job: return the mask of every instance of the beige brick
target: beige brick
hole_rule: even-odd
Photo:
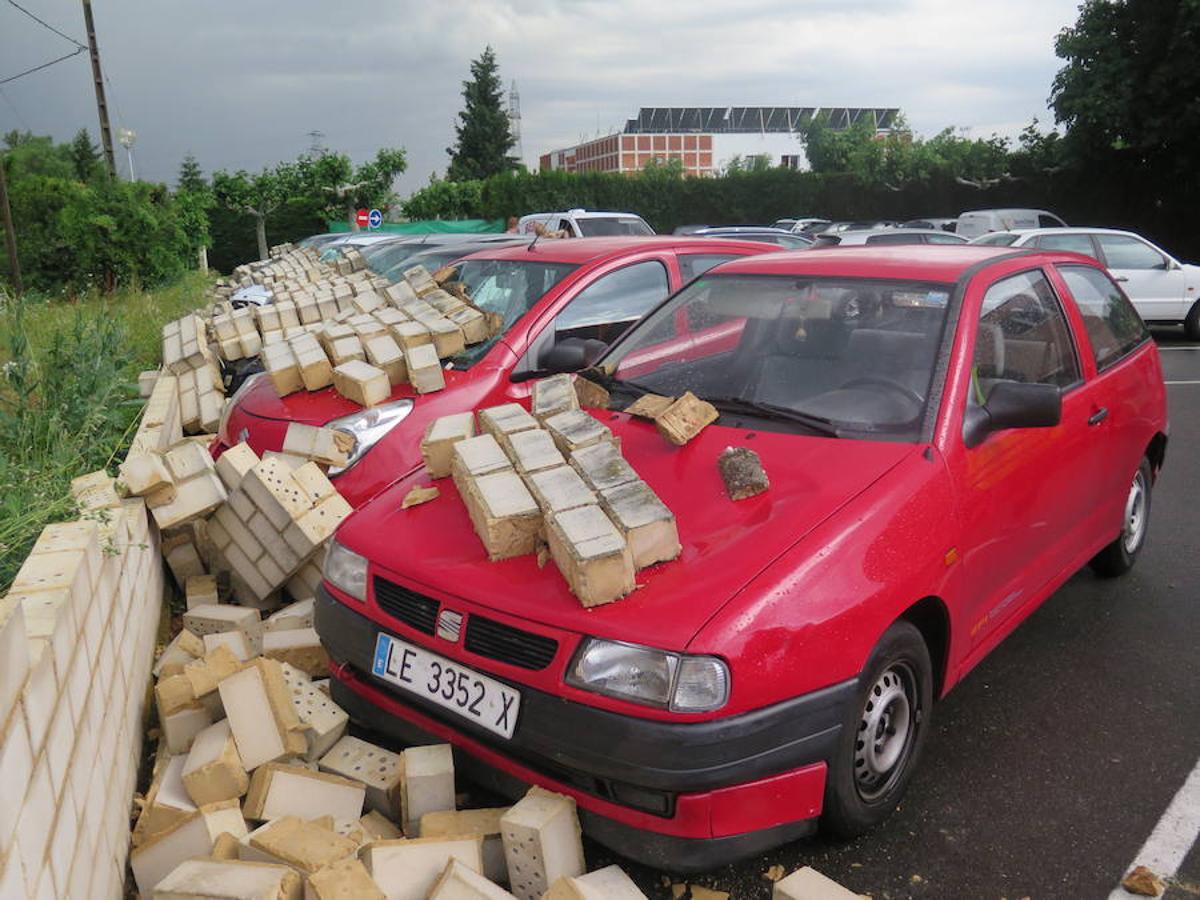
[[[570,588],[584,606],[589,607],[612,602],[630,593],[635,587],[633,558],[624,538],[600,508],[595,505],[586,505],[548,516],[546,520],[547,541],[551,555]]]
[[[602,492],[632,482],[640,480],[636,472],[622,456],[619,449],[614,443],[603,441],[570,453],[569,461],[594,491]]]
[[[406,353],[410,350],[422,345],[432,345],[433,340],[432,335],[426,326],[419,322],[407,318],[389,326],[390,332],[399,345]],[[436,349],[433,354],[436,358]]]
[[[405,355],[409,381],[414,389],[421,394],[439,391],[445,387],[445,376],[437,352],[432,344],[420,344],[413,347],[405,347]]]
[[[165,830],[151,836],[130,854],[130,863],[139,892],[146,896],[181,863],[193,857],[209,855],[217,835],[227,832],[241,838],[246,832],[245,823],[235,800],[202,807]]]
[[[223,485],[213,471],[175,485],[176,496],[170,501],[152,509],[155,520],[160,529],[167,529],[208,515],[227,500],[227,493]]]
[[[512,471],[511,463],[503,450],[492,435],[485,434],[458,441],[451,446],[451,473],[461,495],[464,491],[468,480],[503,471]]]
[[[384,371],[387,375],[390,385],[394,386],[408,382],[407,364],[403,351],[390,333],[385,332],[364,340],[364,351],[368,362]]]
[[[166,647],[155,663],[153,669],[154,676],[183,674],[183,666],[204,654],[204,645],[201,639],[185,628]]]
[[[239,488],[243,476],[255,467],[260,461],[258,456],[244,441],[224,451],[215,464],[216,471],[227,491],[231,494]]]
[[[509,439],[512,435],[520,432],[539,428],[538,421],[523,407],[517,403],[507,403],[478,410],[479,429],[482,434],[491,434],[503,449],[508,450]]]
[[[481,838],[476,837],[378,841],[368,845],[362,852],[362,858],[375,882],[390,900],[425,900],[450,862],[455,859],[477,874],[482,868]]]
[[[357,738],[347,736],[340,739],[320,760],[319,764],[322,771],[362,782],[366,787],[366,803],[368,807],[395,821],[404,821],[403,804],[404,757]]]
[[[160,717],[160,725],[165,743],[172,754],[186,753],[190,748],[195,735],[212,723],[212,716],[206,707],[198,703],[196,705],[182,708],[165,718]]]
[[[418,298],[440,289],[438,285],[423,265],[415,265],[403,271],[403,277]]]
[[[625,872],[618,865],[610,865],[584,875],[559,878],[544,896],[542,900],[648,900],[637,887]]]
[[[293,707],[304,729],[307,748],[304,757],[307,761],[315,761],[326,755],[344,735],[349,721],[347,713],[331,700],[327,692],[317,687],[307,675],[299,670],[285,664],[282,667],[291,696]]]
[[[260,632],[261,615],[257,609],[223,604],[197,606],[187,611],[182,618],[184,627],[199,637],[209,634],[231,631],[240,631],[253,641]]]
[[[453,753],[449,744],[409,747],[403,751],[404,773],[402,807],[405,816],[404,827],[407,834],[418,834],[422,817],[427,813],[455,809],[455,799]]]
[[[635,568],[641,569],[653,564],[674,559],[681,551],[675,517],[647,484],[641,480],[603,491],[599,501],[613,523],[626,539],[633,557]]]
[[[302,732],[303,727],[298,719],[280,665],[273,660],[254,659],[235,674],[222,679],[219,686],[220,698],[227,715],[244,766],[249,772],[264,762],[304,753],[306,745]]]
[[[349,329],[349,333],[329,340],[326,347],[328,354],[329,360],[333,366],[333,382],[336,390],[338,383],[337,368],[352,363],[365,363],[365,354],[359,336]]]
[[[109,477],[105,471],[101,470],[72,479],[70,488],[72,496],[81,509],[93,510],[120,506],[120,497],[116,492],[113,479]]]
[[[572,467],[565,464],[533,473],[525,477],[525,482],[544,515],[548,516],[581,506],[598,503],[597,496]]]
[[[429,895],[429,900],[512,900],[513,895],[496,884],[488,878],[476,872],[456,859],[452,859],[445,868]]]
[[[35,758],[29,739],[23,709],[18,705],[6,720],[7,724],[0,725],[0,772],[4,773],[0,781],[0,860],[8,855],[14,838],[18,819],[25,794],[34,770]]]
[[[586,412],[576,409],[550,416],[543,423],[550,432],[561,452],[567,455],[584,448],[603,442],[610,442],[614,439],[609,429]]]
[[[238,490],[230,495],[230,501],[216,510],[209,522],[215,523],[229,536],[231,544],[237,549],[247,562],[251,563],[261,557],[264,550],[259,540],[250,530],[247,524],[257,512],[257,508],[242,490]],[[225,551],[228,544],[222,550],[229,562],[236,568],[241,568]],[[239,510],[248,514],[243,516]]]
[[[510,471],[503,471],[466,481],[462,497],[475,530],[491,560],[496,561],[535,552],[542,526],[542,518],[538,505],[519,476]]]
[[[386,401],[390,394],[391,388],[387,373],[383,370],[360,360],[353,360],[338,365],[333,372],[335,390],[343,396],[365,407],[373,406]]]
[[[287,527],[284,536],[289,545],[302,559],[315,552],[334,532],[339,524],[353,511],[348,502],[338,494],[334,494],[321,502]]]
[[[310,391],[319,390],[332,384],[333,378],[332,373],[333,367],[324,350],[314,336],[305,334],[292,339],[291,343],[304,387]]]
[[[532,429],[518,432],[508,437],[505,449],[516,470],[520,474],[525,475],[565,465],[565,460],[549,433],[541,429]]]
[[[433,478],[442,478],[451,474],[452,456],[454,445],[460,441],[467,440],[475,436],[475,422],[473,413],[466,412],[441,417],[430,423],[425,432],[420,447],[426,468]]]
[[[287,866],[232,860],[199,859],[187,859],[178,865],[158,884],[153,894],[153,900],[301,900],[303,893],[301,876]]]
[[[245,662],[256,655],[255,650],[246,634],[240,631],[229,631],[207,634],[202,638],[206,653],[211,654],[219,649],[227,651],[231,654],[233,659],[239,662]],[[211,688],[215,691],[216,685],[214,681]]]
[[[477,835],[483,837],[483,874],[494,882],[506,884],[509,880],[501,835],[500,821],[509,807],[454,811],[437,811],[424,814],[420,821],[420,837],[439,837]]]
[[[771,900],[858,900],[859,896],[811,867],[805,866],[775,883]]]
[[[185,583],[185,598],[188,609],[201,605],[219,605],[219,597],[217,587],[216,576],[204,574],[188,576]]]
[[[183,784],[191,800],[199,806],[237,798],[245,794],[249,785],[249,779],[238,754],[229,724],[226,720],[221,720],[199,732],[194,739],[181,773]]]
[[[197,695],[194,690],[191,680],[185,675],[176,675],[159,680],[154,690],[157,707],[160,717],[166,717],[182,709],[195,706],[197,702]]]
[[[269,616],[263,623],[263,631],[289,630],[312,627],[315,603],[315,599],[304,599],[286,606]],[[307,564],[288,582],[289,588],[289,593],[293,592],[292,584],[311,566]],[[297,582],[307,587],[308,582]],[[319,568],[317,570],[319,582]]]
[[[378,812],[371,810],[360,818],[359,823],[367,841],[378,840],[397,839],[403,837],[403,833],[398,825]]]
[[[294,629],[265,631],[262,640],[262,653],[265,657],[288,663],[312,677],[326,677],[329,673],[329,657],[313,627]]]
[[[177,584],[185,589],[188,579],[205,575],[205,568],[198,549],[194,543],[189,541],[184,543],[180,543],[165,550],[163,556]]]
[[[718,418],[718,411],[710,404],[687,391],[653,419],[659,433],[671,443],[681,447]]]
[[[579,409],[579,405],[572,381],[572,376],[568,374],[559,374],[535,381],[532,386],[531,409],[533,416],[543,422],[548,418],[563,412]]]
[[[358,859],[347,859],[332,864],[309,877],[306,887],[305,900],[386,900],[386,896],[375,883],[364,865]]]
[[[535,786],[501,818],[502,835],[512,892],[521,900],[538,900],[558,878],[579,876],[586,872],[580,829],[574,802],[571,798],[544,790]]]
[[[292,477],[290,469],[277,459],[268,457],[243,477],[242,488],[275,529],[281,531],[292,521],[300,517],[312,507],[312,499]]]
[[[328,814],[335,818],[356,820],[361,816],[366,790],[362,783],[322,772],[315,772],[305,767],[272,762],[261,766],[254,771],[245,804],[245,814],[250,819],[269,820],[288,815],[309,819]]]
[[[486,341],[489,336],[489,331],[486,317],[478,309],[463,306],[445,313],[447,319],[460,329],[467,345],[473,345]]]
[[[29,675],[30,663],[23,608],[17,598],[0,597],[0,725],[9,718]]]
[[[422,322],[429,330],[433,339],[433,347],[439,359],[447,359],[463,352],[466,345],[465,337],[461,328],[457,324],[441,316],[434,318],[427,319]]]
[[[152,453],[128,457],[119,467],[119,480],[128,494],[135,496],[143,496],[165,485],[171,484],[171,477],[160,455]]]
[[[172,481],[183,482],[214,470],[215,465],[206,448],[198,441],[187,439],[172,446],[163,457]]]
[[[348,455],[354,446],[354,437],[348,433],[329,428],[324,428],[293,422],[287,427],[282,452],[299,455],[323,465],[332,466],[345,466],[348,460]]]
[[[398,306],[416,299],[416,293],[406,281],[402,280],[392,284],[386,288],[385,293],[387,300],[395,306]]]
[[[249,834],[244,844],[267,857],[267,861],[276,862],[290,866],[303,874],[310,875],[329,865],[345,859],[353,859],[358,849],[358,842],[295,816],[282,816]]]

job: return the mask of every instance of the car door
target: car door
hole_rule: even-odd
[[[1187,312],[1185,276],[1181,269],[1160,251],[1139,237],[1121,234],[1097,234],[1096,237],[1106,266],[1124,290],[1143,319],[1149,321],[1182,321]]]
[[[1037,597],[1045,585],[1074,563],[1080,545],[1081,518],[1086,517],[1097,463],[1088,422],[1093,406],[1084,368],[1063,306],[1041,268],[1004,276],[969,297],[965,310],[973,307],[974,335],[966,377],[964,406],[984,403],[993,384],[1003,380],[1057,385],[1062,395],[1061,424],[1050,428],[1009,429],[991,433],[978,445],[968,448],[958,434],[956,450],[948,459],[960,488],[960,542],[958,546],[967,586],[962,608],[971,646],[982,652],[1001,635],[1004,623]]]
[[[1073,232],[1072,233],[1052,234],[1039,235],[1030,243],[1042,249],[1074,252],[1083,254],[1096,259],[1100,258],[1098,250],[1091,236],[1083,233]]]

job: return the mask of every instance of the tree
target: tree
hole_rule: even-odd
[[[101,158],[99,149],[91,140],[89,133],[86,128],[81,128],[75,135],[69,146],[69,153],[76,177],[79,181],[88,182],[97,174]]]
[[[208,189],[208,185],[203,176],[202,170],[194,156],[189,152],[182,161],[177,179],[177,191],[182,192],[197,193]]]
[[[287,184],[295,184],[294,164],[281,164],[274,169],[265,168],[260,172],[253,175],[243,170],[230,174],[223,171],[215,172],[213,176],[213,193],[216,201],[226,208],[252,217],[254,221],[259,259],[268,259],[268,247],[266,233],[266,220],[285,201]]]
[[[487,178],[494,175],[512,171],[517,168],[517,160],[508,154],[515,144],[510,128],[508,117],[502,103],[502,89],[494,52],[489,45],[479,58],[471,63],[471,80],[463,82],[464,109],[459,113],[460,123],[455,126],[457,141],[455,147],[446,149],[452,159],[447,172],[447,180],[456,181]]]
[[[294,171],[295,183],[290,186],[294,195],[306,195],[321,199],[328,218],[336,218],[344,215],[353,228],[357,230],[356,210],[361,207],[389,207],[395,199],[393,184],[396,177],[406,169],[406,153],[401,148],[380,148],[374,159],[354,168],[346,155],[327,152],[314,156],[301,157]]]
[[[1068,153],[1078,161],[1125,159],[1145,170],[1153,170],[1166,184],[1178,177],[1194,178],[1195,140],[1200,131],[1200,67],[1195,64],[1195,47],[1200,35],[1200,4],[1192,0],[1084,0],[1075,25],[1061,30],[1055,41],[1055,51],[1066,63],[1054,79],[1050,100],[1058,122],[1065,127]]]

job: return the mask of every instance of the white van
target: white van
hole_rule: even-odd
[[[531,233],[534,229],[534,223],[540,223],[547,231],[560,231],[572,237],[631,236],[655,235],[653,229],[640,217],[633,213],[617,212],[589,211],[582,209],[573,209],[565,212],[537,213],[524,216],[518,221],[518,232]]]
[[[1066,227],[1066,223],[1059,217],[1045,210],[1027,209],[991,209],[964,212],[958,217],[954,233],[969,239],[996,231],[1011,231],[1042,228]]]

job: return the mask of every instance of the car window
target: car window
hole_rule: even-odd
[[[630,217],[586,217],[577,220],[580,233],[583,237],[606,236],[636,236],[650,235],[654,233],[641,219]]]
[[[919,234],[906,233],[902,230],[899,230],[894,233],[890,233],[871,235],[865,239],[865,243],[876,245],[880,244],[887,245],[911,245],[923,243],[923,236]]]
[[[689,254],[680,254],[677,258],[683,284],[686,283],[717,265],[738,258],[738,254],[700,253],[691,253]]]
[[[1161,253],[1135,237],[1124,235],[1097,235],[1108,269],[1160,269],[1165,267],[1165,260]]]
[[[556,318],[554,324],[556,334],[584,329],[598,332],[581,336],[610,340],[614,339],[604,327],[617,323],[631,324],[666,297],[669,292],[667,268],[660,262],[652,260],[629,265],[601,277],[580,292]]]
[[[973,360],[971,402],[984,403],[993,384],[1002,380],[1030,383],[1050,384],[1065,388],[1080,381],[1080,370],[1067,322],[1061,306],[1044,274],[1038,270],[1007,277],[988,289],[982,304]]]
[[[1002,246],[1010,246],[1018,239],[1019,235],[1006,232],[994,232],[976,239],[972,242],[979,245]]]
[[[934,233],[925,235],[926,242],[930,244],[953,245],[965,244],[964,239],[948,233],[944,234]]]
[[[1058,217],[1047,214],[1038,214],[1038,228],[1047,228],[1064,227],[1064,223]]]
[[[1034,243],[1041,249],[1075,252],[1098,258],[1091,239],[1087,234],[1055,234],[1039,236]]]
[[[1058,268],[1073,297],[1086,325],[1098,369],[1102,370],[1112,365],[1148,338],[1149,333],[1144,323],[1130,302],[1104,273],[1086,266],[1062,265]]]

